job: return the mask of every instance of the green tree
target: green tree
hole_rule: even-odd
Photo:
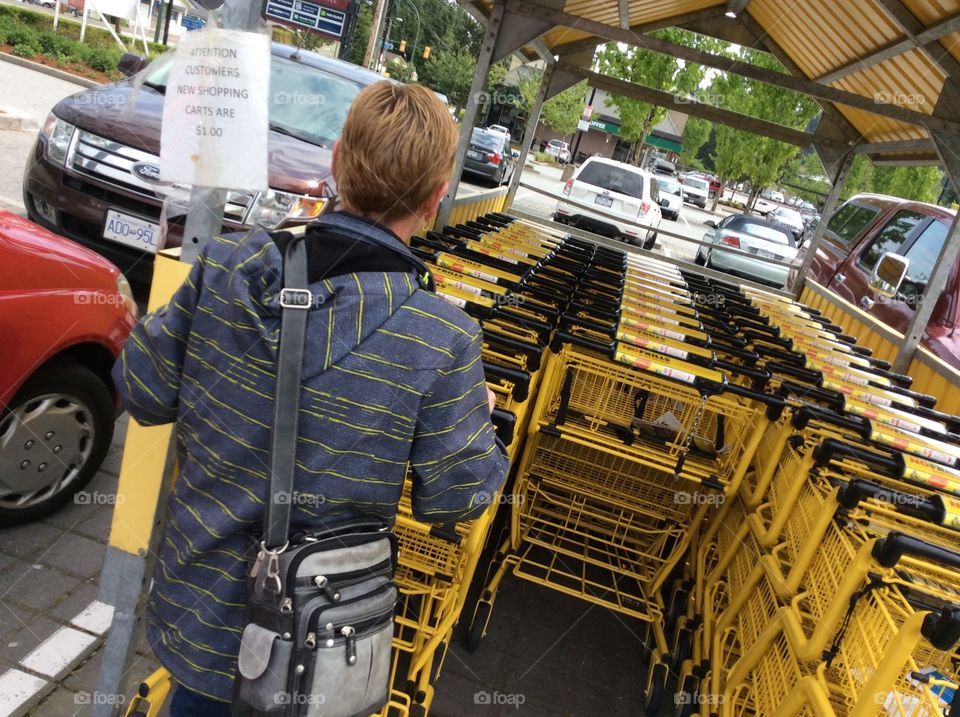
[[[603,74],[649,87],[687,97],[698,88],[706,75],[706,68],[689,62],[682,63],[667,55],[632,46],[625,49],[615,43],[609,43],[598,54],[600,70]],[[621,120],[620,133],[624,138],[635,142],[631,158],[636,161],[643,143],[653,126],[662,120],[666,114],[666,108],[618,95],[611,95],[611,102],[618,110]],[[728,45],[721,41],[677,28],[667,28],[650,34],[660,39],[710,52],[723,52]]]
[[[874,169],[873,165],[865,155],[857,154],[854,158],[841,191],[841,198],[845,200],[858,193],[869,191],[871,187]]]
[[[461,48],[455,52],[441,50],[431,55],[430,59],[418,68],[419,81],[434,90],[446,95],[451,105],[458,110],[462,109],[466,105],[475,70],[475,60],[466,49]]]
[[[876,166],[873,171],[872,183],[872,191],[917,201],[935,203],[939,196],[941,185],[941,173],[938,167],[931,166]]]
[[[372,20],[372,8],[370,3],[365,1],[360,4],[358,14],[352,45],[348,57],[348,61],[357,65],[362,65],[367,44],[371,32]]]
[[[683,165],[703,169],[701,160],[697,156],[700,150],[706,143],[709,138],[712,128],[711,122],[701,118],[689,117],[685,126],[682,138],[682,150],[680,154],[680,159]]]
[[[386,66],[386,71],[390,77],[405,83],[410,82],[412,78],[413,66],[398,59],[394,58],[389,61]]]
[[[716,172],[722,180],[745,179],[752,185],[753,191],[748,206],[752,207],[762,189],[776,182],[782,175],[787,164],[797,151],[795,146],[723,125],[717,125]],[[714,78],[709,91],[720,105],[743,114],[781,124],[796,129],[803,129],[818,111],[817,105],[804,95],[736,75],[721,73]],[[782,66],[769,54],[749,48],[742,48],[739,57],[746,63],[782,72]]]

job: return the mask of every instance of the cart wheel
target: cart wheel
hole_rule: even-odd
[[[692,674],[685,676],[676,696],[675,717],[692,717],[697,711],[697,701],[699,686],[699,678]]]
[[[467,635],[466,646],[467,650],[472,653],[476,651],[483,637],[488,620],[492,611],[492,604],[485,602],[478,602],[474,616]]]
[[[444,657],[448,647],[446,642],[441,642],[435,651],[432,666],[430,684],[434,684],[438,678],[443,662]]]
[[[673,658],[673,668],[674,672],[679,673],[684,661],[690,658],[692,652],[693,640],[693,631],[690,627],[686,625],[678,629]]]
[[[645,715],[656,715],[659,711],[663,703],[666,687],[666,683],[668,671],[667,665],[661,662],[657,662],[652,664],[649,670],[647,679],[642,696]]]
[[[643,664],[647,664],[651,657],[652,650],[651,646],[652,636],[652,625],[646,621],[641,622],[640,635],[640,641],[642,648],[641,660]]]
[[[668,632],[673,630],[681,616],[685,613],[689,594],[682,586],[673,592],[665,620],[665,625]]]

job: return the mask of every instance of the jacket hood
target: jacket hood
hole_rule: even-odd
[[[337,363],[379,329],[420,288],[414,271],[354,271],[338,274],[334,268],[326,277],[308,282],[313,299],[309,309],[307,330],[314,346],[319,346],[321,350],[305,353],[303,369],[304,378],[313,376]],[[236,267],[229,280],[228,312],[233,315],[231,322],[257,332],[275,352],[279,339],[281,308],[279,301],[283,284],[281,247],[267,231],[253,230],[246,234],[234,235],[235,249],[227,265]],[[310,232],[305,238],[309,252],[327,256],[326,238],[321,232]]]

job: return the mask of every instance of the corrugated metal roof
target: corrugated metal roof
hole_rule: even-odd
[[[811,81],[842,69],[842,76],[826,81],[832,87],[873,99],[878,105],[891,104],[928,114],[932,113],[947,76],[940,59],[949,67],[960,58],[960,31],[936,37],[926,49],[911,40],[917,31],[927,30],[960,15],[960,0],[805,0],[785,4],[782,0],[751,0],[744,10],[767,36],[791,60],[802,75]],[[629,27],[646,28],[668,25],[670,20],[689,22],[691,13],[712,10],[715,14],[724,9],[727,0],[629,0]],[[928,138],[926,128],[859,109],[837,104],[837,108],[867,142],[880,142]],[[563,8],[564,13],[618,28],[622,27],[617,0],[567,0]],[[583,30],[574,20],[550,30],[541,37],[547,48],[555,51],[571,43],[595,38],[600,42],[607,41]],[[909,156],[921,159],[935,157],[931,151]],[[870,57],[879,51],[887,51],[881,62]],[[900,13],[887,7],[901,1]],[[480,5],[489,9],[489,0],[482,0]],[[896,54],[890,47],[906,50]],[[545,6],[549,0],[538,0]]]

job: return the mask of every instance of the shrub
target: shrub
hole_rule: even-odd
[[[32,57],[41,53],[39,46],[28,41],[29,42],[22,42],[14,44],[12,50],[13,54],[24,57]]]
[[[14,46],[21,45],[28,45],[39,46],[39,33],[35,30],[28,27],[22,26],[14,28],[6,34],[6,43]]]
[[[558,158],[554,155],[541,151],[537,151],[535,155],[536,160],[540,162],[549,163],[556,163]]]

